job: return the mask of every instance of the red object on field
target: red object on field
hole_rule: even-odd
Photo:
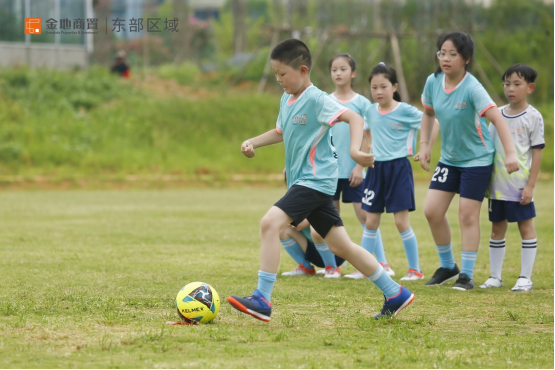
[[[121,76],[125,78],[129,78],[130,76],[130,69],[128,69],[124,71],[121,75]]]
[[[178,322],[170,321],[166,321],[166,324],[171,325],[192,325],[192,324],[185,322]]]

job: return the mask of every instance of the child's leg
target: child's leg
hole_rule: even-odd
[[[311,227],[311,236],[313,240],[316,249],[320,255],[323,261],[326,268],[328,267],[337,268],[337,264],[336,261],[335,256],[330,250],[325,240]]]
[[[451,269],[455,267],[455,263],[451,246],[451,231],[448,221],[446,217],[446,213],[455,194],[455,192],[449,192],[433,189],[429,189],[425,202],[424,212],[429,224],[440,259],[441,267]]]
[[[366,212],[366,225],[363,234],[362,243],[362,247],[367,251],[373,255],[375,251],[375,247],[377,240],[377,230],[379,226],[381,219],[381,213]]]
[[[473,272],[480,240],[480,227],[479,222],[480,210],[482,203],[481,201],[461,197],[459,205],[459,222],[461,230],[461,239],[462,259],[461,274],[466,274],[471,279],[473,279]]]
[[[518,225],[522,240],[521,259],[521,271],[520,276],[526,277],[527,279],[531,280],[531,275],[533,267],[535,260],[537,248],[537,239],[533,221],[533,219],[529,219],[527,220],[518,222]]]
[[[349,261],[355,268],[366,276],[372,278],[377,273],[376,279],[372,280],[380,289],[388,299],[398,294],[401,287],[386,274],[381,266],[373,256],[364,249],[352,242],[345,231],[344,227],[340,226],[333,226],[326,236],[325,239],[333,253]]]
[[[280,243],[279,238],[280,230],[292,222],[294,220],[278,207],[273,206],[261,220],[261,257],[258,285],[257,289],[269,303],[271,300],[271,294],[276,278],[277,271],[279,266],[280,252]]]
[[[313,268],[310,262],[306,259],[305,255],[307,247],[307,240],[305,236],[299,231],[290,226],[286,226],[280,230],[280,241],[284,248],[287,253],[295,260],[297,264],[302,266],[307,269],[311,269]]]
[[[506,249],[505,246],[505,237],[508,226],[507,220],[499,222],[492,222],[492,231],[490,239],[490,245],[489,249],[490,259],[490,263],[491,277],[502,280],[502,267]]]
[[[410,226],[409,219],[409,211],[407,210],[394,213],[395,223],[400,234],[403,242],[406,255],[408,260],[409,268],[410,269],[420,272],[419,262],[418,255],[418,249],[417,240],[415,234]]]

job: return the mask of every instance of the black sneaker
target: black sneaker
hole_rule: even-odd
[[[460,270],[455,263],[455,267],[451,269],[442,267],[436,270],[432,278],[427,282],[423,285],[431,286],[429,285],[441,285],[448,281],[456,279],[458,277]]]
[[[474,288],[475,286],[473,281],[470,277],[463,273],[461,273],[458,278],[456,282],[453,286],[452,288],[455,289],[463,291],[469,290]]]

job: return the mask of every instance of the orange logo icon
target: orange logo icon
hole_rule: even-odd
[[[41,18],[25,18],[25,34],[41,34]]]

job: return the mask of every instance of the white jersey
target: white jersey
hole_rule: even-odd
[[[511,116],[505,113],[506,106],[499,108],[508,124],[514,143],[519,164],[519,169],[516,173],[509,174],[505,167],[505,152],[497,131],[494,125],[490,123],[489,130],[492,139],[494,143],[495,151],[492,174],[490,184],[486,196],[491,199],[517,202],[521,202],[521,195],[524,188],[528,183],[530,175],[532,162],[532,149],[541,148],[545,147],[544,132],[544,124],[542,116],[539,111],[530,105],[526,110],[516,115]]]

